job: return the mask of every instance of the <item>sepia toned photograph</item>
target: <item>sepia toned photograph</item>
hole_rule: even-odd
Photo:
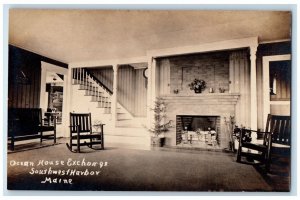
[[[10,8],[8,12],[8,35],[7,98],[7,191],[112,191],[183,192],[268,192],[290,192],[293,179],[291,167],[293,163],[291,157],[292,148],[291,113],[292,73],[296,66],[292,66],[292,10],[145,10],[63,9],[46,9]]]

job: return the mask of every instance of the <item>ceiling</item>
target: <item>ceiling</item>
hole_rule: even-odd
[[[291,21],[291,13],[286,11],[285,12],[275,11],[164,11],[90,10],[49,10],[19,9],[11,9],[9,13],[9,43],[14,45],[66,63],[75,62],[81,62],[108,59],[124,58],[145,56],[148,50],[185,46],[246,37],[258,36],[260,42],[286,39],[290,39]]]

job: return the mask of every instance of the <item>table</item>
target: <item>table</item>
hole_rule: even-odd
[[[44,114],[46,118],[46,121],[44,121],[48,123],[48,125],[50,125],[54,124],[54,119],[57,125],[57,117],[61,114],[58,112],[45,112]]]

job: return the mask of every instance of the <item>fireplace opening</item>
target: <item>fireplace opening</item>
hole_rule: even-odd
[[[219,148],[220,140],[220,116],[203,116],[183,115],[176,115],[176,143],[177,145],[197,147],[204,148]]]

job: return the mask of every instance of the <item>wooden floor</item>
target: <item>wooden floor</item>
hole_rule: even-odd
[[[21,151],[23,147],[17,148],[20,152],[8,153],[8,181],[7,183],[8,189],[15,190],[86,190],[109,191],[196,191],[200,192],[217,191],[227,191],[236,192],[247,191],[251,192],[258,191],[264,192],[285,191],[289,191],[290,183],[290,177],[289,166],[286,165],[286,160],[278,160],[272,166],[272,174],[264,174],[263,168],[235,162],[235,154],[215,151],[201,151],[182,149],[174,149],[164,148],[147,151],[117,148],[107,146],[104,151],[97,151],[86,148],[82,148],[85,153],[76,154],[69,151],[62,141],[61,144],[42,148],[36,148],[31,150]],[[85,171],[86,169],[90,171],[100,171],[98,175],[57,175],[39,174],[31,175],[32,168],[39,170],[49,170],[49,166],[53,170],[63,170],[66,172],[70,170]],[[69,159],[73,161],[86,162],[107,162],[107,167],[67,166],[66,164]],[[46,177],[50,177],[52,181],[56,178],[63,180],[67,179],[72,179],[72,184],[64,183],[41,183]],[[36,164],[42,160],[47,161],[63,161],[65,165],[42,166]],[[34,166],[11,166],[15,162],[31,161]],[[38,147],[37,143],[33,146]]]

